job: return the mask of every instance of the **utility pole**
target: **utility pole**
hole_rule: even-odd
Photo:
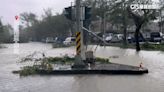
[[[76,55],[77,53],[75,63],[72,67],[75,68],[85,68],[84,60],[85,61],[86,60],[86,56],[85,55],[86,49],[84,45],[84,40],[83,36],[84,38],[84,33],[82,28],[83,26],[83,17],[84,13],[83,15],[84,12],[82,11],[83,9],[81,6],[81,0],[75,0],[76,4],[76,47],[77,45],[76,50]]]
[[[159,9],[160,17],[160,32],[164,31],[163,30],[162,25],[162,20],[163,22],[162,17],[162,9]]]
[[[128,45],[127,44],[127,19],[125,11],[126,9],[126,4],[125,0],[123,0],[123,6],[122,4],[123,9],[122,13],[123,11],[122,15],[123,13],[123,32],[124,36],[123,41],[124,46]]]
[[[86,60],[86,58],[85,54],[86,50],[84,44],[84,32],[82,28],[83,26],[83,19],[84,21],[83,17],[84,19],[84,14],[83,9],[81,5],[81,0],[76,0],[77,6],[77,17],[76,15],[77,19],[77,31],[80,32],[81,32],[81,56],[82,60]]]

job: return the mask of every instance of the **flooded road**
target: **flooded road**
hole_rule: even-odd
[[[129,49],[123,49],[112,47],[98,47],[95,53],[96,56],[101,57],[110,58],[111,62],[138,66],[140,62],[143,62],[143,65],[149,69],[149,73],[144,75],[140,75],[136,76],[132,75],[87,75],[65,76],[32,76],[21,78],[20,79],[19,75],[15,75],[11,73],[14,70],[18,70],[19,68],[22,64],[18,63],[19,59],[36,51],[40,51],[45,53],[48,56],[60,56],[65,54],[69,54],[71,55],[75,54],[75,49],[74,47],[55,49],[52,48],[51,44],[35,43],[27,43],[23,44],[20,44],[20,49],[19,47],[20,52],[18,56],[13,53],[13,44],[8,44],[4,45],[8,48],[4,48],[0,49],[0,92],[164,92],[164,52],[156,51],[141,51],[140,53],[136,53],[135,50]],[[112,58],[110,57],[116,56],[119,58]]]

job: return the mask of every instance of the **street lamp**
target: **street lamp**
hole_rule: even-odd
[[[98,18],[100,23],[99,25],[100,29],[101,32],[102,28],[102,17],[101,17],[97,15],[96,18]]]
[[[103,34],[105,34],[106,26],[106,20],[107,14],[111,13],[112,12],[108,11],[106,12],[105,12],[103,16],[105,18],[99,17],[101,16],[97,16],[95,17],[99,18],[100,22],[101,22],[100,27],[102,31],[103,31]],[[103,21],[103,26],[102,24]],[[102,29],[103,29],[104,30],[102,30]],[[104,37],[103,36],[103,38],[104,38]]]
[[[104,29],[104,33],[105,33],[106,27],[106,18],[109,13],[111,13],[111,11],[108,11],[104,13],[104,18],[103,23],[104,21],[103,25]]]

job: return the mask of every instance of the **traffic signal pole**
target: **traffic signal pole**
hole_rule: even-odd
[[[76,24],[76,55],[75,60],[76,58],[74,65],[71,67],[76,68],[84,68],[86,67],[85,62],[88,58],[88,56],[91,56],[87,54],[87,57],[86,54],[87,52],[88,54],[87,49],[86,43],[87,37],[86,32],[83,28],[85,27],[86,29],[88,25],[90,20],[91,14],[91,9],[90,7],[82,6],[81,4],[82,0],[75,0],[75,4],[76,4],[74,8],[72,5],[69,7],[65,8],[65,10],[64,14],[66,18],[70,20],[75,22]]]
[[[75,59],[76,59],[74,64],[73,67],[74,68],[85,68],[85,63],[84,62],[86,59],[86,54],[85,56],[86,49],[84,45],[84,33],[82,28],[83,26],[83,19],[84,21],[83,17],[83,13],[84,13],[82,8],[81,5],[81,0],[76,0],[76,55]]]
[[[77,32],[80,32],[81,34],[81,43],[80,41],[81,45],[81,53],[80,54],[81,58],[83,61],[87,59],[86,58],[85,54],[86,50],[84,44],[84,33],[82,28],[83,26],[83,19],[84,21],[83,16],[84,15],[83,12],[84,14],[83,9],[81,6],[81,0],[76,0],[76,17],[77,21],[76,19],[77,27]]]

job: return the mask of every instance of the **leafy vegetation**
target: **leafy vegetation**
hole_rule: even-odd
[[[161,44],[152,44],[147,42],[143,44],[141,44],[141,48],[142,50],[155,51],[164,51],[164,44],[163,43]],[[117,44],[110,44],[110,46],[119,47],[123,49],[129,49],[127,48],[135,49],[135,44],[129,44],[126,46],[123,45],[119,43]]]
[[[53,48],[62,48],[69,47],[71,45],[66,45],[62,43],[58,44],[54,43],[52,44]]]
[[[11,25],[7,24],[9,25],[3,25],[2,21],[1,23],[1,18],[0,21],[0,43],[8,42],[13,39],[10,38],[12,37],[10,33],[12,29]]]
[[[91,20],[89,20],[92,26],[97,30],[101,31],[102,32],[109,31],[115,28],[116,26],[118,32],[124,33],[124,42],[125,46],[127,44],[126,37],[128,29],[129,28],[133,26],[136,26],[135,34],[136,42],[136,50],[138,51],[140,50],[140,46],[138,40],[141,29],[150,21],[160,16],[161,15],[157,14],[156,10],[147,10],[141,9],[143,10],[137,10],[135,13],[133,10],[129,9],[130,5],[134,3],[140,3],[145,4],[150,3],[149,0],[81,0],[83,1],[83,5],[92,7],[92,16]],[[48,10],[44,10],[44,13],[41,18],[42,19],[38,19],[38,16],[33,13],[29,13],[25,12],[20,14],[22,25],[20,25],[20,40],[22,40],[22,42],[28,42],[29,40],[36,41],[42,41],[42,39],[46,39],[46,37],[65,37],[75,35],[75,23],[66,19],[63,13],[61,14],[57,14],[53,15],[52,10],[53,9],[46,9]],[[1,21],[0,22],[0,42],[11,42],[12,40],[12,35],[9,35],[12,29],[10,25],[3,25]],[[101,25],[100,30],[98,28],[96,29],[97,25],[93,23],[97,21],[101,21],[100,22]],[[64,47],[64,45],[54,45],[54,47]],[[159,5],[164,6],[163,1],[164,0],[159,0],[161,4]],[[159,22],[159,26],[163,26],[163,21]],[[112,25],[112,27],[108,28],[105,26],[109,26],[107,25]],[[162,6],[161,10],[164,8]]]
[[[36,15],[32,13],[22,13],[21,15],[21,19],[24,23],[26,25],[21,25],[25,27],[21,30],[24,30],[28,33],[26,33],[29,39],[30,37],[31,39],[32,40],[41,41],[41,40],[46,38],[47,37],[65,37],[69,35],[72,28],[73,23],[65,18],[63,14],[59,14],[53,15],[51,11],[51,9],[47,9],[46,11],[45,9],[45,14],[43,16],[41,20],[38,20]]]
[[[117,31],[120,30],[124,33],[124,45],[128,44],[127,43],[126,38],[127,32],[127,28],[132,26],[136,26],[135,32],[136,46],[136,51],[140,51],[139,36],[141,34],[140,32],[143,27],[147,25],[147,23],[151,21],[151,20],[155,20],[158,17],[163,17],[158,14],[159,11],[154,9],[139,9],[135,11],[134,11],[130,9],[130,5],[134,3],[150,4],[153,2],[150,0],[116,0],[84,0],[86,4],[87,5],[91,6],[93,11],[92,12],[93,18],[95,19],[96,17],[94,16],[99,16],[103,19],[101,20],[107,20],[110,24],[111,22],[112,26],[117,26]],[[161,4],[159,5],[163,6],[163,0],[160,0]],[[159,25],[163,26],[161,21],[160,23],[159,21]],[[162,6],[160,11],[164,8]],[[103,22],[100,24],[104,25],[104,23]],[[100,29],[103,31],[104,31],[104,29]],[[102,27],[106,28],[104,26]],[[107,16],[104,16],[105,15]]]
[[[110,64],[111,62],[110,63],[109,59],[97,57],[95,58],[95,62],[97,62],[103,64]]]
[[[155,44],[143,43],[145,44],[141,45],[141,49],[142,48],[146,50],[153,50],[164,51],[164,44]]]
[[[39,73],[40,70],[44,70],[48,72],[50,72],[54,70],[56,68],[52,66],[57,65],[67,65],[72,66],[74,64],[75,60],[75,58],[74,57],[70,57],[66,55],[63,57],[44,57],[46,56],[42,53],[38,52],[35,52],[33,53],[32,54],[27,56],[20,61],[22,63],[29,62],[33,62],[33,64],[32,65],[28,65],[21,68],[22,69],[18,71],[14,71],[12,72],[16,74],[20,74],[20,76],[23,76],[34,75],[38,73]],[[96,62],[94,63],[105,64],[110,64],[109,59],[106,59],[97,57],[94,61]],[[43,56],[42,58],[38,58],[38,59],[34,57],[38,54],[44,55]]]
[[[136,46],[136,51],[140,51],[141,50],[140,47],[139,40],[140,30],[143,26],[146,22],[147,23],[152,20],[155,20],[156,18],[155,13],[156,15],[156,10],[145,10],[147,9],[140,10],[136,10],[139,12],[136,13],[131,10],[129,6],[128,9],[127,9],[130,15],[134,21],[135,23],[136,28],[135,32]]]
[[[24,76],[33,75],[37,73],[38,68],[33,66],[26,66],[22,68],[19,72],[20,76]]]
[[[76,58],[67,57],[69,56],[66,56],[62,57],[50,57],[48,58],[48,62],[54,64],[67,64],[72,65],[74,63],[75,59]]]

